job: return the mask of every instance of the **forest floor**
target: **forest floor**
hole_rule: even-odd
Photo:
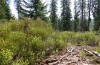
[[[100,65],[100,64],[98,64],[96,63],[91,55],[89,56],[85,56],[83,52],[84,52],[84,49],[86,49],[90,51],[94,50],[94,47],[88,46],[80,46],[68,45],[66,49],[65,49],[61,52],[57,54],[53,54],[51,55],[46,59],[42,61],[41,65]]]

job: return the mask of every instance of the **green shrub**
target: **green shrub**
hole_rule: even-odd
[[[0,26],[0,38],[5,39],[7,39],[9,34],[11,31],[9,27],[8,28],[8,24],[7,24]]]
[[[100,53],[100,47],[99,46],[95,48],[95,52],[96,51]]]
[[[32,37],[34,36],[28,38],[29,43],[28,41],[29,44],[27,46],[29,45],[29,48],[28,49],[32,52],[30,53],[34,53],[34,56],[33,57],[29,57],[30,63],[32,65],[38,65],[38,64],[41,60],[42,59],[44,58],[45,53],[44,49],[45,51],[45,42],[40,38],[42,37]],[[32,60],[33,59],[35,60]]]
[[[18,20],[14,21],[16,20],[11,20],[9,24],[9,28],[10,27],[12,31],[22,31],[27,32],[25,30],[29,28],[33,23],[31,22],[34,22],[30,19],[26,18],[22,20],[20,20],[16,21]]]
[[[11,61],[12,63],[12,65],[39,65],[39,63],[47,54],[48,52],[50,56],[50,52],[51,53],[57,52],[62,50],[63,49],[67,46],[67,43],[75,44],[86,45],[90,45],[94,46],[99,44],[100,42],[100,36],[94,34],[96,33],[92,32],[72,32],[68,31],[62,32],[58,31],[54,31],[50,23],[47,23],[39,19],[35,20],[27,19],[29,18],[25,18],[21,20],[12,20],[9,22],[1,23],[0,26],[0,50],[1,48],[0,54],[0,63],[1,63],[0,65],[5,65],[10,64]],[[12,62],[12,57],[15,58]],[[2,58],[4,58],[4,61],[1,59]],[[8,59],[6,61],[5,58],[7,58]],[[16,55],[16,59],[15,57]],[[6,56],[7,54],[7,57]]]
[[[96,45],[96,37],[94,33],[88,32],[84,32],[86,33],[76,33],[74,39],[76,43],[84,45],[93,45],[91,46]]]
[[[83,44],[84,45],[86,41],[84,39],[84,33],[77,33],[74,35],[74,39],[71,41],[76,44],[81,45]]]
[[[44,46],[45,44],[41,39],[40,37],[33,37],[30,43],[31,44],[30,47],[32,48],[33,52],[39,52],[43,50],[44,50]]]
[[[98,45],[100,41],[100,37],[95,35],[95,33],[91,32],[82,32],[84,33],[80,32],[59,32],[57,33],[56,31],[55,35],[56,33],[56,37],[58,35],[57,39],[58,38],[62,39],[65,43],[71,43],[81,45],[92,45],[90,46]]]
[[[65,48],[66,45],[63,40],[62,40],[58,38],[58,39],[55,40],[54,47],[55,51],[59,51]]]
[[[9,36],[9,40],[15,43],[20,43],[18,44],[23,45],[25,43],[26,39],[26,34],[25,34],[21,32],[11,32]]]
[[[85,42],[86,40],[87,45],[93,45],[91,46],[98,45],[97,43],[96,45],[96,38],[95,34],[90,32],[86,32],[86,34],[85,32],[83,36],[84,40]]]
[[[73,38],[74,40],[75,32],[71,32],[67,31],[65,32],[60,32],[59,36],[63,39],[62,40],[66,41],[64,42],[67,43],[72,42]]]
[[[82,49],[81,54],[82,58],[85,59],[86,59],[86,54]]]
[[[36,60],[35,57],[36,57],[34,53],[32,52],[34,51],[28,51],[25,53],[25,57],[23,58],[28,59],[29,63],[29,65],[33,65],[37,62],[34,61]],[[39,59],[39,58],[38,57],[38,59]]]
[[[46,23],[43,21],[38,19],[37,21],[33,21],[30,19],[25,19],[21,20],[18,21],[17,19],[16,21],[12,20],[8,23],[2,23],[2,25],[0,27],[0,49],[9,49],[13,54],[12,56],[14,60],[12,61],[11,59],[12,65],[29,65],[27,64],[34,65],[38,65],[39,62],[44,58],[45,54],[46,43],[45,43],[46,41],[51,35],[53,31],[52,27],[51,25]],[[6,61],[2,61],[3,64]]]
[[[49,48],[53,49],[54,47],[55,40],[52,38],[47,38],[49,39],[45,41],[45,49]]]
[[[37,37],[40,37],[44,40],[48,38],[49,36],[50,35],[46,29],[35,28],[31,28],[30,33],[30,35]]]
[[[7,44],[8,42],[2,39],[0,39],[0,49],[5,48],[10,44]]]
[[[53,38],[55,42],[54,45],[54,49],[58,51],[63,50],[61,49],[65,48],[66,44],[67,46],[66,39],[63,38],[67,38],[62,36],[65,36],[61,33],[59,32],[57,33],[56,31],[55,36],[54,38]]]
[[[43,28],[48,29],[48,31],[49,31],[53,30],[52,25],[49,23],[44,22],[43,20],[37,19],[36,22],[35,20],[33,25],[32,23],[32,27],[35,28],[42,28],[45,29]]]
[[[7,64],[11,63],[13,56],[12,58],[13,53],[8,49],[1,49],[0,52],[0,65],[9,65]]]
[[[51,33],[52,35],[53,30],[50,24],[48,24],[41,20],[36,20],[38,21],[34,21],[34,23],[33,23],[31,28],[29,30],[29,34],[36,37],[40,37],[44,40],[46,40],[49,36],[50,38]]]
[[[23,61],[25,60],[21,58],[22,59],[19,59],[13,62],[11,65],[29,65],[29,61],[27,60]]]
[[[63,35],[59,32],[54,32],[46,41],[46,49],[49,49],[51,51],[60,51],[61,50],[67,45],[65,41],[65,37],[63,37]]]
[[[5,49],[9,49],[11,51],[15,54],[18,52],[16,52],[19,48],[19,46],[18,45],[7,40],[0,39],[0,49],[4,48]]]
[[[12,20],[9,24],[10,29],[13,31],[20,31],[22,29],[20,27],[21,23],[16,21],[14,21]]]

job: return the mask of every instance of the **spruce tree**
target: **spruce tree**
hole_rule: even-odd
[[[5,19],[10,20],[12,17],[10,10],[10,8],[8,4],[6,2],[4,7],[5,15],[6,16]]]
[[[86,6],[86,0],[78,0],[78,11],[80,20],[79,23],[79,28],[78,26],[79,29],[77,30],[82,31],[87,31],[88,29],[88,22],[86,16],[86,11],[87,13]]]
[[[23,1],[24,0],[15,0],[14,2],[17,10],[18,18],[19,19],[24,18],[22,17],[27,17],[28,13],[27,15],[27,10],[23,9],[23,3],[22,5]]]
[[[51,0],[50,11],[50,20],[54,28],[57,29],[57,0]]]
[[[36,21],[37,18],[41,18],[42,20],[46,20],[46,15],[45,17],[46,12],[45,7],[41,1],[39,0],[27,0],[29,1],[21,0],[15,0],[15,2],[16,4],[19,17],[23,18],[24,17],[34,18]]]
[[[94,27],[95,31],[96,31],[100,30],[100,0],[95,0],[91,3],[93,3],[93,15],[95,23],[94,21]]]
[[[61,20],[62,18],[61,22],[62,21],[63,30],[65,31],[66,30],[70,30],[71,28],[71,22],[70,18],[71,20],[71,15],[70,4],[70,0],[61,0],[62,7]]]
[[[0,0],[0,19],[5,19],[10,20],[11,18],[10,8],[9,7],[6,1],[7,0]]]
[[[74,31],[78,31],[79,21],[79,13],[78,8],[78,4],[77,0],[75,0],[74,3],[74,16],[73,29]]]
[[[32,10],[30,14],[32,18],[33,17],[35,18],[33,19],[41,18],[42,20],[46,20],[46,15],[45,17],[46,11],[45,7],[47,6],[44,6],[42,2],[40,1],[42,0],[34,0],[33,6],[32,7],[34,8],[33,11]]]

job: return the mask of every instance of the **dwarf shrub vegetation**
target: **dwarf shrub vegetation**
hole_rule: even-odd
[[[70,43],[78,45],[90,45],[95,46],[93,45],[98,45],[100,41],[100,38],[97,34],[96,36],[94,31],[94,33],[92,32],[83,32],[85,33],[79,32],[72,32],[66,31],[64,32],[54,31],[50,23],[47,23],[39,19],[35,20],[33,20],[25,18],[26,19],[20,20],[11,20],[8,22],[4,22],[0,24],[0,65],[39,65],[40,61],[44,59],[45,57],[46,59],[46,56],[51,54],[55,52],[55,53],[60,51],[64,49],[67,45],[67,43]]]

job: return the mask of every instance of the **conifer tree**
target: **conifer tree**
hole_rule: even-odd
[[[70,0],[61,0],[62,7],[62,11],[61,16],[63,29],[65,31],[66,30],[70,30],[71,28],[71,22],[70,18],[71,20],[71,15],[70,4]]]
[[[21,0],[15,0],[16,5],[17,7],[18,15],[21,17],[25,17],[34,18],[36,21],[37,18],[41,18],[42,20],[46,20],[46,15],[45,17],[46,12],[45,7],[41,1],[39,0],[27,0],[29,1]]]
[[[7,0],[0,0],[0,19],[5,19],[10,20],[11,18],[10,8],[9,7],[6,1]]]
[[[79,13],[78,8],[78,4],[77,0],[75,0],[74,3],[74,16],[73,29],[74,31],[78,31],[79,21]]]
[[[86,0],[78,0],[78,5],[77,3],[78,7],[79,19],[80,19],[79,24],[79,28],[78,26],[79,29],[77,30],[82,31],[87,31],[88,29],[88,22],[86,18],[86,11],[87,13],[86,8]]]
[[[96,31],[100,30],[100,0],[95,0],[92,2],[93,6],[93,15],[95,23],[94,21],[94,27],[95,31]]]
[[[50,20],[54,28],[57,29],[57,0],[51,0],[50,11]]]

